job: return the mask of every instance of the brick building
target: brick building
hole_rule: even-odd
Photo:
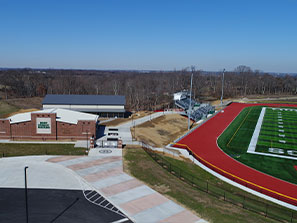
[[[33,140],[50,141],[63,140],[68,141],[85,140],[92,136],[96,136],[96,132],[97,122],[98,116],[96,115],[63,109],[47,109],[38,111],[17,114],[5,119],[0,119],[0,139],[19,140]]]

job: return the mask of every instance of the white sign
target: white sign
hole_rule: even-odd
[[[37,134],[51,134],[51,118],[37,118],[36,120],[36,124]]]

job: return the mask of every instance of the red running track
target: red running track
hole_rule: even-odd
[[[224,112],[220,112],[191,133],[180,140],[175,146],[183,147],[177,144],[183,144],[188,146],[192,151],[197,160],[210,168],[234,181],[257,191],[275,198],[297,206],[297,185],[281,180],[258,171],[239,162],[224,153],[217,145],[217,139],[228,126],[245,107],[254,106],[259,106],[263,105],[276,107],[283,106],[292,106],[297,107],[293,105],[275,104],[247,104],[233,103],[224,109]]]

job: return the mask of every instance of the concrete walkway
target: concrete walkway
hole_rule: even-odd
[[[58,189],[77,190],[81,190],[81,186],[76,175],[74,175],[72,171],[70,171],[59,165],[47,162],[45,161],[53,156],[22,156],[16,157],[4,158],[0,159],[0,188],[24,188],[24,166],[30,166],[27,170],[28,182],[28,188]],[[91,188],[86,185],[88,190]]]
[[[80,157],[65,157],[61,156],[51,158],[47,161],[61,165],[73,171],[85,180],[89,184],[93,187],[108,200],[116,206],[133,221],[138,222],[177,222],[206,222],[174,202],[168,199],[144,184],[138,180],[123,172],[122,156],[119,154],[117,149],[102,149],[105,150],[102,155],[98,150],[94,150],[94,154],[98,156]],[[107,150],[111,150],[112,152],[107,151]]]

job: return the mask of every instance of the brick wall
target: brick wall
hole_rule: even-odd
[[[54,140],[70,140],[74,141],[79,140],[85,140],[93,135],[96,136],[96,121],[86,121],[80,120],[77,124],[73,124],[62,122],[56,121],[56,113],[31,113],[31,121],[22,122],[18,123],[10,124],[9,120],[7,119],[0,120],[0,139],[23,140],[53,141]],[[37,122],[38,118],[43,119],[50,119],[50,133],[37,133]]]
[[[10,121],[7,119],[0,119],[0,139],[9,139],[10,137]]]

